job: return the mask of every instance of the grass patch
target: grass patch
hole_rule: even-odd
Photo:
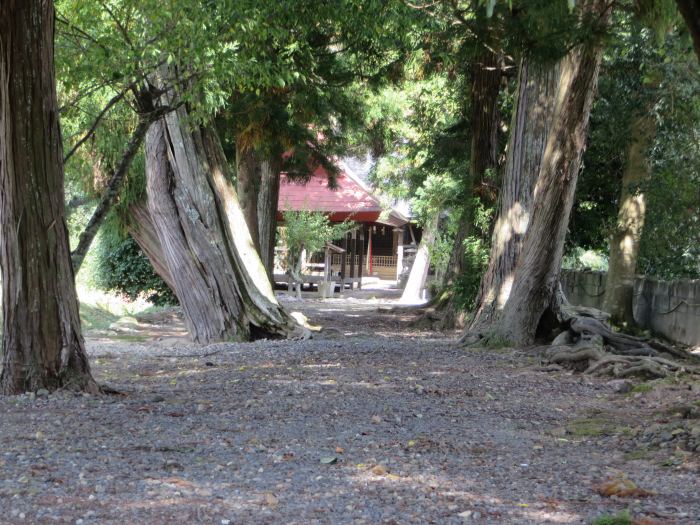
[[[594,519],[591,525],[632,525],[633,522],[628,510],[624,510],[614,515],[606,514]]]
[[[616,426],[609,420],[602,418],[590,418],[588,419],[582,419],[571,422],[566,425],[566,432],[576,437],[584,437],[607,436],[612,435],[616,433]]]
[[[625,453],[623,457],[624,457],[625,461],[630,461],[646,459],[650,457],[650,454],[648,450],[640,448],[629,452]]]
[[[507,338],[497,334],[490,334],[485,337],[482,341],[480,345],[484,348],[491,349],[501,349],[510,348],[513,346],[511,342]]]
[[[108,310],[96,305],[92,305],[84,303],[80,303],[80,315],[83,328],[89,330],[107,330],[111,324],[118,320],[119,317]]]
[[[652,391],[654,386],[648,383],[641,383],[636,385],[632,388],[630,392],[633,393],[647,393]]]

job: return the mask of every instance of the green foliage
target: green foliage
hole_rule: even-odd
[[[633,521],[628,510],[624,510],[614,515],[606,514],[596,518],[592,523],[592,525],[632,525]]]
[[[286,247],[287,251],[286,266],[287,271],[294,272],[299,268],[301,252],[305,249],[308,256],[325,248],[326,243],[341,238],[356,226],[348,220],[338,224],[333,224],[324,213],[305,210],[284,212],[284,227],[280,229],[280,238]]]
[[[589,250],[579,247],[575,247],[564,256],[562,263],[563,268],[575,270],[583,270],[608,271],[608,261],[607,254],[593,250]]]
[[[177,300],[170,289],[154,271],[151,265],[134,240],[130,237],[125,238],[115,233],[108,235],[103,235],[97,246],[98,252],[97,256],[98,260],[95,282],[102,289],[115,292],[133,300],[139,297],[144,297],[155,305],[164,305],[177,304]]]
[[[480,237],[472,236],[467,238],[464,242],[465,253],[463,265],[463,272],[458,277],[453,285],[454,301],[456,311],[473,311],[476,305],[482,275],[485,271],[488,265],[489,247]]]
[[[648,153],[652,174],[651,180],[638,188],[645,196],[647,207],[638,263],[637,272],[669,279],[700,277],[700,194],[697,189],[700,185],[700,81],[695,57],[686,37],[674,32],[668,35],[663,45],[659,45],[656,34],[642,27],[628,16],[617,16],[615,37],[605,56],[599,83],[599,94],[592,112],[588,143],[569,230],[567,258],[572,267],[585,251],[608,253],[608,239],[617,220],[621,182],[631,135],[630,129],[640,112],[651,115],[655,122],[656,133]]]

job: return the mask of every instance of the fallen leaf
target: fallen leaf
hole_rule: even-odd
[[[334,457],[331,456],[327,457],[323,457],[320,459],[320,463],[329,465],[337,463],[337,457]]]
[[[605,482],[593,487],[601,496],[610,497],[614,496],[619,497],[648,497],[653,495],[652,492],[639,488],[634,482],[624,477],[619,477]]]
[[[374,423],[378,424],[382,422],[382,418],[378,415],[373,415],[371,419],[373,423]]]
[[[267,492],[269,493],[265,493],[265,504],[271,507],[275,507],[277,506],[279,502],[278,498],[273,495],[274,494]]]
[[[382,476],[387,474],[388,470],[384,466],[380,465],[375,465],[371,470],[372,473],[378,476]]]
[[[162,482],[172,485],[183,488],[192,489],[196,486],[191,482],[181,478],[175,477],[164,478]]]
[[[343,454],[345,452],[343,448],[339,446],[338,445],[335,449],[335,452],[339,454]]]

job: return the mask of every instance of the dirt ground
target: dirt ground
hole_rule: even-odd
[[[591,523],[596,517],[626,510],[646,524],[700,524],[700,384],[687,379],[628,383],[544,370],[536,353],[527,349],[459,349],[452,334],[439,334],[412,329],[413,313],[389,310],[391,296],[366,292],[342,299],[283,300],[288,309],[303,311],[314,323],[334,328],[309,341],[278,341],[200,346],[188,343],[177,312],[126,321],[109,333],[89,333],[88,346],[95,377],[122,394],[97,397],[63,392],[0,398],[0,523],[140,524],[355,523],[378,524],[430,523],[557,524]],[[629,489],[629,497],[606,497],[599,494],[610,480]]]

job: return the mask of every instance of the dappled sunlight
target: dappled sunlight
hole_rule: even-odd
[[[479,519],[479,515],[488,520],[496,520],[505,518],[527,520],[528,523],[582,523],[582,516],[578,513],[567,510],[565,503],[555,501],[533,494],[532,499],[522,500],[506,500],[490,495],[488,491],[481,488],[479,479],[452,479],[443,475],[423,472],[405,473],[401,475],[395,474],[380,466],[378,471],[370,464],[359,464],[344,468],[349,472],[347,476],[352,483],[362,486],[371,485],[383,486],[391,490],[400,490],[398,498],[408,498],[419,493],[439,496],[452,504],[443,503],[443,507],[452,507],[452,514],[459,517]],[[488,511],[490,507],[498,510]]]
[[[497,309],[502,310],[508,300],[514,281],[515,274],[512,272],[506,275],[499,290],[499,293],[497,301]]]

